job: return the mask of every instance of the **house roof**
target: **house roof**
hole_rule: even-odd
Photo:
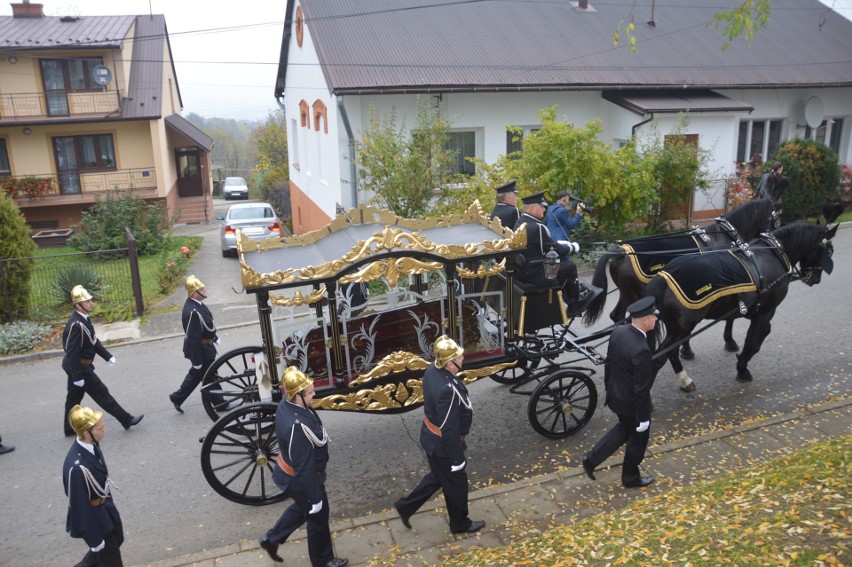
[[[731,8],[729,0],[658,0],[640,3],[589,0],[589,10],[576,10],[576,2],[526,0],[371,0],[354,4],[349,0],[288,0],[288,23],[296,1],[302,6],[305,25],[312,39],[329,87],[336,94],[419,92],[677,88],[763,88],[852,85],[852,23],[816,0],[773,0],[768,27],[759,30],[752,41],[734,40],[725,51],[722,32],[707,24],[715,13]],[[287,49],[283,47],[275,96],[282,94],[287,70]],[[636,52],[631,54],[624,28],[631,19],[635,24]],[[285,25],[284,42],[288,45],[293,26]],[[613,33],[621,30],[621,44],[613,47]]]
[[[122,100],[120,119],[149,119],[161,117],[164,74],[163,62],[168,58],[174,68],[164,16],[156,14],[135,16],[106,16],[17,18],[9,16],[0,17],[0,52],[7,56],[12,53],[66,49],[85,50],[123,49],[128,34],[135,23],[132,46],[130,55],[132,59],[128,90]]]
[[[164,119],[167,126],[172,129],[191,140],[206,151],[210,151],[214,144],[214,140],[179,114],[172,114]]]

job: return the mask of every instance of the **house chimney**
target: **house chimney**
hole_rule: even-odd
[[[43,4],[37,3],[33,3],[31,4],[29,0],[23,0],[23,3],[11,3],[14,18],[36,18],[43,17]]]

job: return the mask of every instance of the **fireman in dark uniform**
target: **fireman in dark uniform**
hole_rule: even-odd
[[[68,502],[66,530],[72,538],[82,538],[90,549],[77,565],[88,566],[119,567],[123,565],[120,549],[124,536],[121,518],[112,498],[107,466],[99,444],[107,430],[101,412],[77,405],[69,412],[67,422],[78,437],[68,451],[63,467],[63,483]]]
[[[63,422],[65,435],[70,436],[75,434],[68,421],[67,417],[71,409],[82,401],[86,393],[105,411],[117,419],[125,429],[138,424],[144,415],[132,416],[113,398],[107,387],[95,373],[93,362],[96,354],[100,356],[112,366],[116,363],[116,359],[101,343],[97,337],[89,315],[94,307],[91,295],[81,284],[73,287],[71,294],[74,310],[67,323],[62,335],[62,342],[65,353],[61,366],[67,375],[67,392]]]
[[[280,402],[276,413],[275,426],[280,451],[273,474],[273,482],[294,501],[284,512],[272,528],[258,542],[274,562],[284,561],[277,553],[278,547],[297,529],[307,522],[308,549],[312,567],[345,567],[349,559],[334,557],[329,524],[329,504],[325,488],[326,466],[329,458],[327,433],[317,413],[310,407],[315,393],[313,381],[295,367],[289,367],[284,371],[283,382],[287,397]]]
[[[206,287],[195,275],[190,275],[186,280],[185,285],[188,295],[182,311],[182,323],[185,334],[183,349],[184,356],[191,361],[191,366],[178,390],[168,396],[178,413],[183,413],[181,406],[201,382],[210,365],[215,361],[217,352],[215,345],[219,342],[212,314],[209,309],[202,301],[207,298]]]
[[[485,527],[485,521],[470,519],[468,515],[468,479],[466,471],[465,440],[472,423],[473,412],[466,385],[456,376],[462,367],[464,350],[452,339],[445,335],[437,339],[433,348],[435,361],[427,367],[423,379],[424,417],[420,435],[420,444],[426,454],[430,470],[412,492],[395,503],[395,507],[405,527],[411,529],[410,518],[439,488],[443,490],[450,521],[450,528],[453,533],[474,533]]]
[[[513,180],[496,187],[496,204],[490,215],[490,219],[499,218],[504,227],[514,230],[519,214],[517,206],[518,200],[518,191],[516,185],[516,181]]]

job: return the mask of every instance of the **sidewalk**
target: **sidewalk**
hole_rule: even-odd
[[[565,524],[594,515],[620,509],[631,502],[683,486],[695,484],[762,463],[818,442],[852,433],[852,397],[761,421],[649,449],[642,468],[656,477],[656,482],[646,489],[624,490],[620,484],[621,451],[596,471],[597,481],[590,481],[579,466],[501,486],[490,487],[470,493],[471,518],[487,520],[487,526],[476,535],[455,536],[450,533],[441,497],[430,501],[411,519],[412,531],[404,527],[393,509],[382,513],[338,521],[331,525],[337,556],[349,558],[351,566],[368,565],[374,558],[378,565],[435,565],[444,557],[474,546],[491,547],[505,545],[517,537],[536,533],[554,524]],[[223,548],[148,564],[152,567],[243,567],[274,564],[255,541],[240,541]],[[305,532],[303,528],[278,550],[287,565],[309,565]]]

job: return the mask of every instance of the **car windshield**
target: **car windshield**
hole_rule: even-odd
[[[246,184],[243,178],[237,177],[230,177],[225,179],[225,185],[230,186],[237,185],[241,186]]]
[[[232,220],[240,220],[260,218],[273,218],[274,216],[273,210],[269,207],[250,207],[246,208],[242,208],[232,209],[229,213],[229,218]]]

